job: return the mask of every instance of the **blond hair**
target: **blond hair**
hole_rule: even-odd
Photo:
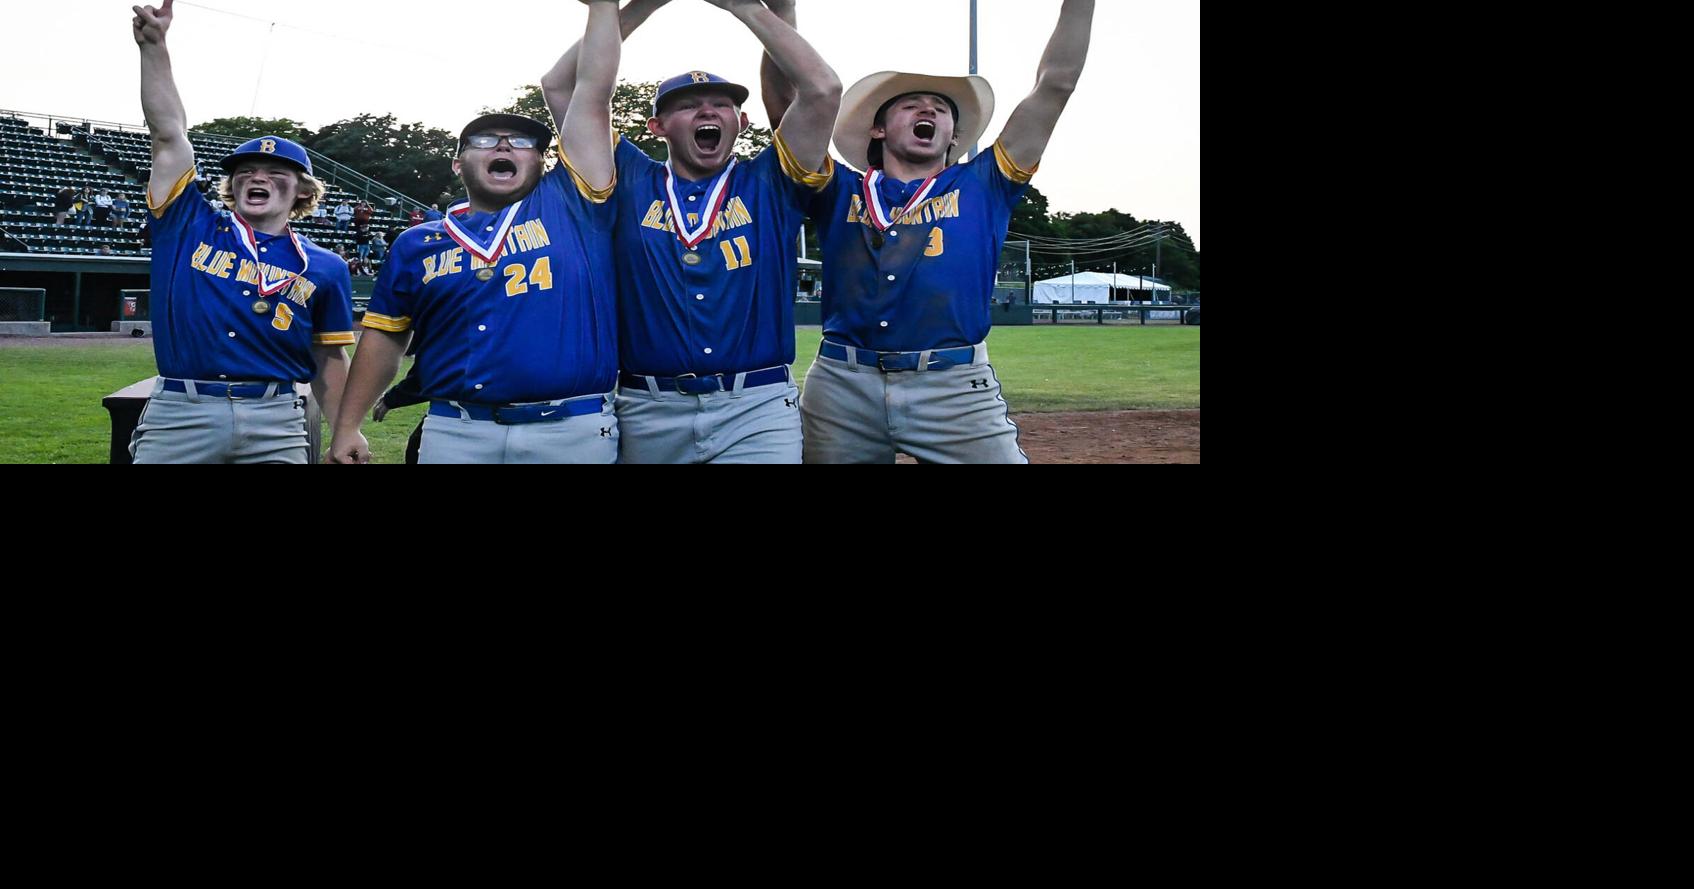
[[[326,184],[312,175],[301,170],[294,170],[299,182],[298,193],[294,206],[289,215],[290,220],[295,220],[310,217],[328,190]],[[232,176],[225,176],[217,185],[217,197],[232,211],[237,206],[232,190]]]

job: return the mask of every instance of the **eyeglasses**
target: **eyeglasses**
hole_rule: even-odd
[[[519,135],[499,136],[482,134],[467,137],[466,143],[469,147],[479,149],[490,149],[496,147],[503,138],[513,149],[533,149],[537,147],[539,141],[536,137]]]

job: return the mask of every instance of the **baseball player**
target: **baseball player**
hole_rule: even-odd
[[[218,187],[226,211],[214,211],[192,186],[196,176],[195,155],[186,132],[186,116],[173,76],[165,38],[174,18],[171,0],[159,6],[134,6],[133,32],[141,57],[141,99],[152,140],[152,169],[147,198],[152,215],[151,292],[155,354],[160,376],[129,446],[135,463],[307,463],[309,446],[304,398],[296,398],[295,382],[308,381],[327,419],[338,415],[348,364],[343,346],[355,342],[347,263],[292,230],[290,220],[309,216],[324,192],[304,148],[281,137],[265,137],[242,144],[221,162],[227,175]]]
[[[421,393],[430,400],[419,453],[419,463],[615,463],[619,424],[614,414],[617,361],[611,237],[615,174],[610,141],[610,104],[620,57],[616,0],[583,0],[590,8],[577,82],[578,95],[560,129],[561,163],[549,172],[542,168],[553,129],[541,121],[513,114],[485,114],[463,128],[454,169],[464,180],[468,200],[449,208],[443,219],[414,226],[398,236],[375,287],[348,385],[347,407],[337,426],[330,458],[341,463],[366,463],[371,455],[359,422],[392,380],[414,335]]]
[[[829,136],[842,90],[834,72],[794,30],[758,0],[706,0],[736,16],[760,40],[775,65],[798,87],[798,98],[770,147],[749,163],[735,160],[732,148],[749,121],[741,109],[749,90],[704,71],[690,71],[660,84],[647,130],[668,142],[669,162],[658,164],[625,140],[617,146],[616,252],[619,304],[620,372],[617,410],[622,430],[622,463],[800,463],[802,442],[798,398],[788,367],[794,359],[793,303],[796,286],[795,245],[807,202],[830,181]],[[577,112],[569,87],[575,47],[542,83],[554,117]],[[626,11],[624,27],[631,29],[663,3],[635,0]]]
[[[1025,192],[1055,125],[1079,78],[1089,46],[1094,0],[1066,0],[1040,66],[1035,90],[1019,104],[992,148],[968,163],[953,165],[965,146],[977,143],[993,113],[993,94],[985,79],[883,72],[864,78],[847,92],[833,138],[839,155],[865,172],[844,169],[810,206],[822,246],[824,341],[808,377],[803,405],[806,463],[891,463],[901,451],[923,462],[1027,463],[985,347],[998,260],[1014,208]]]

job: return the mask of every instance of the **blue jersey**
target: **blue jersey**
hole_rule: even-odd
[[[625,372],[658,376],[743,372],[794,362],[793,303],[796,291],[796,245],[807,202],[829,181],[834,164],[827,161],[824,173],[811,173],[795,160],[778,130],[773,144],[752,161],[738,163],[727,173],[718,221],[692,251],[680,240],[669,204],[666,166],[651,159],[629,142],[621,140],[616,150],[619,186],[616,230],[621,364]],[[672,185],[689,229],[704,225],[714,182],[691,182],[678,176]],[[700,259],[695,265],[684,261],[690,254]]]
[[[616,386],[617,358],[612,240],[613,185],[596,193],[563,162],[545,176],[524,200],[494,213],[454,212],[450,218],[413,226],[398,237],[380,274],[363,324],[386,332],[414,331],[420,391],[429,399],[494,404],[538,402],[611,391]]]
[[[822,256],[824,336],[831,341],[875,351],[914,351],[975,345],[985,340],[991,326],[990,310],[1000,253],[1012,214],[1034,171],[1019,169],[998,142],[992,151],[941,171],[921,202],[907,206],[927,183],[880,179],[879,197],[892,225],[880,234],[871,222],[864,195],[866,175],[847,169],[812,203],[812,216],[819,227]]]
[[[348,264],[337,256],[292,233],[274,236],[252,231],[242,219],[227,211],[215,211],[191,186],[195,170],[189,169],[161,202],[149,193],[149,205],[154,215],[151,266],[151,315],[157,366],[162,376],[197,380],[310,381],[317,375],[313,345],[349,345],[355,343]]]

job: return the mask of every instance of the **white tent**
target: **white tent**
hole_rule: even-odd
[[[1151,278],[1133,275],[1090,272],[1080,272],[1074,275],[1040,281],[1034,283],[1033,300],[1034,304],[1107,304],[1113,302],[1114,290],[1118,302],[1131,301],[1169,301],[1172,288]]]

